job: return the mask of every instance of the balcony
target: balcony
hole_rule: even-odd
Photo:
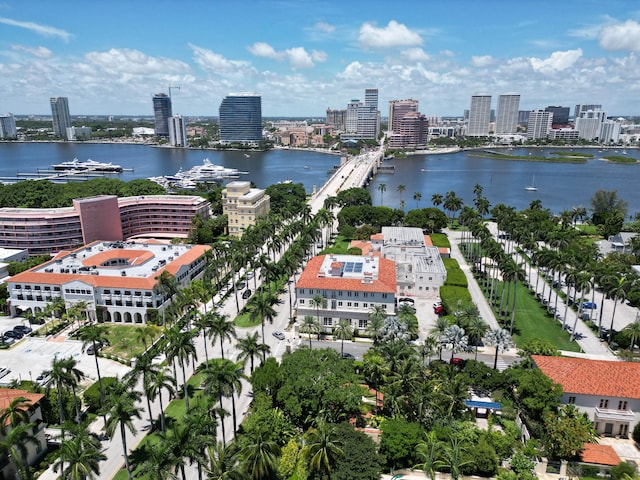
[[[595,407],[595,421],[605,421],[612,422],[610,421],[621,422],[631,422],[635,420],[635,415],[633,411],[629,410],[624,410],[610,409]]]

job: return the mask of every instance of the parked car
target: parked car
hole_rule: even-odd
[[[250,289],[246,289],[242,294],[242,298],[244,299],[248,299],[251,296],[252,292]]]
[[[29,327],[22,325],[16,325],[13,329],[13,331],[16,331],[21,333],[24,335],[26,335],[32,332],[33,331],[31,327]]]
[[[246,272],[246,278],[249,279],[253,278],[254,277],[254,273],[253,271],[250,271]]]
[[[285,339],[285,335],[283,332],[279,331],[274,331],[272,334],[273,336],[279,340],[283,340]]]
[[[4,335],[3,335],[2,339],[2,343],[5,345],[10,345],[14,344],[16,339],[12,337]]]
[[[413,306],[415,303],[414,299],[406,297],[402,297],[398,299],[398,304],[407,303]]]
[[[24,336],[22,333],[14,331],[15,330],[10,330],[4,333],[5,338],[6,337],[10,337],[15,339],[16,340],[20,339]]]
[[[346,352],[345,352],[341,354],[341,357],[344,359],[355,360],[355,356],[353,354]]]
[[[103,347],[102,343],[100,342],[96,342],[95,346],[95,350],[94,348],[94,344],[93,343],[88,346],[86,350],[86,353],[89,355],[93,355]]]
[[[242,281],[237,284],[237,288],[241,290],[245,288],[246,286],[246,282]]]
[[[445,314],[444,307],[441,302],[440,302],[433,304],[434,313],[438,315]]]
[[[450,359],[449,363],[456,366],[462,366],[464,363],[464,359],[458,357],[454,357]]]
[[[589,302],[584,302],[582,306],[583,309],[597,309],[597,305],[595,302],[587,301]]]

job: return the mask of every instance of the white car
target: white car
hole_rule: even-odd
[[[279,331],[274,331],[272,335],[275,337],[279,340],[283,340],[285,339],[285,335],[283,332]]]

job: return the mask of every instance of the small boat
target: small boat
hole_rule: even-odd
[[[623,150],[622,153],[623,155],[627,155],[627,151],[625,150]]]
[[[245,155],[244,153],[245,158],[250,158],[250,155],[245,153]]]
[[[302,168],[306,169],[310,169],[311,167],[307,165],[306,165]]]
[[[422,167],[421,172],[427,172],[428,170],[423,168]]]
[[[83,171],[88,170],[102,172],[122,172],[124,167],[110,163],[105,163],[99,162],[89,159],[87,161],[81,162],[75,157],[73,160],[52,165],[52,169],[59,171]]]
[[[534,174],[531,185],[526,186],[525,189],[527,191],[537,191],[538,189],[539,188],[535,187],[535,176]]]

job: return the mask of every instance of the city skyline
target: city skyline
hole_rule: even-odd
[[[51,3],[38,0],[29,3],[12,1],[0,3],[0,92],[0,113],[11,112],[18,115],[47,113],[49,97],[68,96],[75,115],[147,115],[152,112],[149,99],[158,92],[169,93],[168,86],[181,87],[172,94],[175,111],[185,116],[215,116],[223,97],[234,91],[251,91],[263,94],[263,116],[322,116],[328,106],[335,108],[361,96],[364,88],[378,87],[380,105],[387,105],[389,100],[415,98],[426,115],[459,116],[468,108],[470,95],[484,91],[494,97],[515,90],[521,95],[521,109],[532,110],[550,105],[601,104],[613,115],[637,115],[637,76],[640,69],[640,11],[626,0],[555,3],[542,0],[533,8],[526,2],[503,3],[497,0],[460,2],[460,14],[453,15],[449,6],[440,2],[402,1],[390,7],[387,2],[287,2],[283,1],[187,2],[182,9],[167,1],[127,3],[116,0],[110,9],[89,3],[78,9],[68,0]],[[243,28],[222,28],[229,19]]]

